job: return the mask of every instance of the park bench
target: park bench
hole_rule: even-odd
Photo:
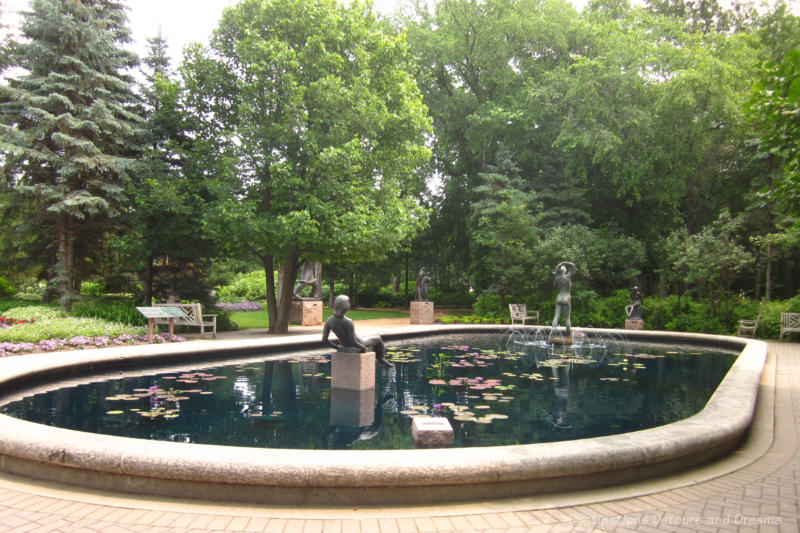
[[[781,320],[779,340],[783,340],[784,333],[791,332],[800,332],[800,313],[781,313]]]
[[[527,320],[532,320],[534,324],[537,324],[539,320],[539,311],[534,311],[529,316],[526,304],[509,304],[509,308],[512,326],[515,322],[515,320],[520,320],[524,326]]]
[[[749,319],[740,319],[738,322],[738,328],[737,335],[739,336],[750,337],[755,338],[761,316],[760,312],[755,320]]]
[[[202,305],[198,303],[154,303],[153,306],[178,308],[187,316],[183,317],[173,318],[174,325],[181,325],[200,328],[200,337],[203,338],[206,328],[211,328],[213,338],[216,338],[217,328],[216,320],[217,314],[203,314],[202,309]],[[169,318],[163,317],[158,317],[154,320],[156,324],[169,324]]]

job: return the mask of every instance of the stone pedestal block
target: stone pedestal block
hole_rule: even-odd
[[[410,302],[410,324],[430,324],[434,323],[434,302],[415,301]]]
[[[375,388],[375,352],[352,352],[336,351],[331,358],[331,388],[339,389],[360,391]]]
[[[330,424],[333,426],[343,426],[356,428],[373,425],[375,412],[375,388],[363,390],[352,390],[336,388],[331,388],[331,399]]]
[[[289,323],[293,325],[312,326],[317,326],[322,325],[322,299],[302,299],[300,300],[292,300],[289,315]]]
[[[625,329],[630,330],[644,330],[644,321],[641,319],[626,319],[625,324]]]
[[[440,448],[453,446],[454,436],[453,430],[447,418],[441,417],[413,417],[412,426],[412,439],[416,448]]]

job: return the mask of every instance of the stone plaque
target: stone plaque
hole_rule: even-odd
[[[432,417],[414,416],[412,423],[412,439],[416,447],[423,448],[432,448],[453,447],[454,435],[452,427],[447,418],[441,417]]]

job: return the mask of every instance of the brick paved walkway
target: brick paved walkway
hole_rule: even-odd
[[[800,464],[797,447],[800,418],[800,344],[770,343],[769,357],[764,374],[756,422],[746,443],[729,457],[709,466],[663,479],[598,491],[459,505],[408,508],[300,510],[142,499],[88,491],[72,491],[68,488],[0,474],[0,532],[144,532],[185,533],[198,531],[304,533],[407,533],[455,531],[461,532],[664,531],[769,531],[800,532],[798,508],[800,493]]]

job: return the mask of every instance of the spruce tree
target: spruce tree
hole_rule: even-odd
[[[27,72],[0,88],[0,151],[5,161],[3,179],[13,191],[13,201],[29,205],[37,211],[40,221],[39,230],[51,236],[50,252],[53,265],[53,278],[63,308],[68,309],[80,288],[84,259],[96,251],[109,218],[116,215],[123,199],[124,183],[135,147],[134,141],[140,119],[131,107],[133,101],[132,80],[127,71],[138,63],[136,56],[122,47],[130,40],[125,9],[121,2],[110,0],[33,0],[23,19],[22,34],[26,39],[14,45],[10,64]]]

